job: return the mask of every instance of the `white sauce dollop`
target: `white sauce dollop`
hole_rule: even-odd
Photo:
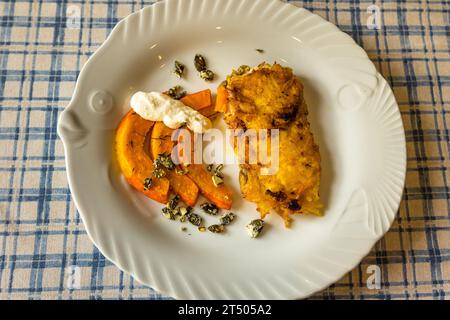
[[[188,128],[197,133],[203,133],[212,126],[210,119],[204,116],[197,111],[187,106],[180,101],[172,98],[167,95],[157,92],[144,92],[138,91],[131,97],[130,104],[134,111],[146,120],[157,121],[161,121],[168,127],[174,129],[186,124]]]

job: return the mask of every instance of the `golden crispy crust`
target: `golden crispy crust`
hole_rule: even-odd
[[[225,120],[231,128],[237,128],[256,129],[261,128],[281,128],[287,126],[295,117],[299,106],[303,98],[303,87],[299,80],[293,76],[291,69],[282,67],[278,63],[271,66],[267,64],[261,64],[251,72],[240,76],[231,76],[227,78],[227,87],[230,98],[228,104],[228,111],[225,115]]]
[[[230,75],[227,79],[228,100],[227,113],[223,116],[229,128],[256,129],[279,129],[279,170],[273,175],[260,175],[261,164],[241,164],[240,183],[241,191],[245,199],[257,203],[257,208],[263,217],[272,209],[284,217],[287,224],[290,220],[289,215],[295,213],[305,213],[320,214],[321,205],[319,199],[320,171],[320,159],[319,148],[314,142],[307,116],[307,107],[303,98],[303,86],[298,78],[294,76],[291,69],[277,64],[269,65],[264,63],[244,75]]]

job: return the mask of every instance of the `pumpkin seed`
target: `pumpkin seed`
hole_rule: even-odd
[[[187,218],[190,223],[196,226],[201,226],[203,221],[203,219],[198,215],[194,213],[189,213],[188,215],[187,213]]]
[[[162,168],[155,166],[153,173],[154,176],[159,179],[160,178],[164,177],[166,174],[164,170]]]
[[[222,171],[222,170],[224,166],[223,164],[219,164],[214,170],[214,174],[220,177],[221,178],[223,178],[224,177]]]
[[[162,212],[164,216],[165,217],[170,220],[176,220],[176,216],[173,210],[169,208],[165,207],[162,210]]]
[[[183,90],[181,86],[177,85],[171,88],[167,91],[167,95],[168,95],[174,99],[178,100],[184,97],[187,93],[187,92]]]
[[[242,75],[250,71],[251,68],[247,65],[241,65],[236,71],[236,75]]]
[[[185,69],[185,66],[178,61],[175,61],[174,64],[174,70],[173,72],[180,78],[181,78]]]
[[[222,168],[223,170],[224,165],[223,164],[219,164],[215,169],[214,171],[217,173],[217,172],[221,172]]]
[[[177,206],[179,202],[180,198],[178,195],[175,195],[175,196],[171,198],[167,204],[167,208],[172,209],[170,210],[175,210],[175,209]]]
[[[159,155],[153,162],[154,168],[153,175],[157,178],[161,178],[165,176],[166,174],[162,167],[163,166],[162,161],[161,155]]]
[[[187,208],[185,207],[180,207],[179,210],[179,212],[181,216],[185,216],[188,212]]]
[[[255,238],[258,237],[262,230],[264,226],[264,221],[261,219],[254,219],[256,220],[252,220],[250,223],[246,225],[246,229],[248,233],[251,238]]]
[[[200,71],[200,77],[204,80],[208,82],[214,80],[215,74],[210,70],[202,70],[204,71]]]
[[[202,55],[198,54],[196,54],[194,60],[194,65],[197,71],[200,72],[206,70],[206,63],[205,59]]]
[[[206,213],[210,215],[217,215],[219,211],[218,207],[214,204],[212,203],[208,203],[206,202],[200,205],[200,206],[202,210]]]
[[[227,225],[231,223],[234,219],[235,218],[235,214],[231,212],[228,213],[221,216],[219,220],[221,225]]]
[[[176,167],[175,169],[175,173],[179,175],[184,175],[188,173],[189,172],[188,170],[183,168],[183,169]]]
[[[214,185],[217,187],[221,184],[223,183],[223,180],[221,176],[220,178],[220,176],[216,174],[212,176],[212,180]]]
[[[169,155],[163,154],[159,154],[157,158],[155,159],[154,164],[156,167],[160,167],[161,165],[170,170],[173,170],[175,167],[175,165],[172,160],[170,154]]]
[[[152,185],[152,179],[150,178],[145,178],[143,184],[144,187],[144,191],[148,190]]]
[[[225,228],[223,225],[215,224],[214,225],[210,225],[208,228],[209,231],[215,233],[220,233],[224,232]]]

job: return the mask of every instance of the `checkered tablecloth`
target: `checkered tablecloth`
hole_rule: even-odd
[[[88,58],[101,44],[119,20],[151,2],[143,1],[35,0],[0,0],[0,299],[145,298],[150,299],[167,298],[135,281],[102,256],[89,239],[72,200],[66,177],[63,146],[56,132],[57,119],[72,95],[79,71]],[[295,2],[337,25],[367,51],[378,70],[391,84],[400,107],[405,128],[408,154],[406,185],[398,216],[390,230],[358,267],[325,291],[316,294],[313,298],[384,299],[445,299],[450,297],[450,244],[449,177],[450,77],[450,6],[448,1],[371,1],[305,1]],[[367,288],[367,281],[371,265],[379,266],[381,273],[381,288]],[[367,28],[367,22],[378,11],[380,29]],[[79,16],[79,28],[68,28],[68,20]]]

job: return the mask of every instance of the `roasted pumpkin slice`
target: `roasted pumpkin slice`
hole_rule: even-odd
[[[180,101],[184,103],[186,105],[194,109],[199,111],[205,108],[212,106],[212,97],[210,89],[206,89],[201,91],[190,94],[183,97]]]
[[[175,193],[179,195],[183,202],[190,206],[194,206],[197,200],[199,191],[197,186],[187,175],[179,174],[175,171],[168,171],[166,176],[170,183],[170,186]],[[174,143],[171,139],[173,129],[167,127],[161,122],[155,122],[152,132],[150,145],[152,158],[155,159],[161,154],[171,154]]]
[[[215,106],[212,106],[198,110],[199,113],[206,117],[210,118],[217,113]]]
[[[172,172],[168,176],[168,178],[171,182],[171,186],[175,192],[179,194],[183,201],[190,205],[184,198],[193,199],[195,194],[194,190],[200,190],[204,197],[221,208],[227,209],[231,208],[232,200],[232,194],[231,189],[224,185],[215,186],[212,181],[212,177],[202,164],[192,164],[188,166],[182,166],[184,171],[188,173],[185,175],[178,175]],[[171,152],[174,144],[171,140],[171,136],[174,129],[170,129],[161,122],[156,122],[152,132],[151,147],[152,156],[155,157],[163,153],[167,154]],[[181,182],[181,177],[190,181],[188,182]],[[176,181],[172,182],[171,178],[176,177]],[[194,203],[198,199],[196,194]],[[174,188],[180,187],[178,191]],[[191,187],[191,183],[196,187]],[[193,147],[191,147],[191,151],[193,151]]]
[[[220,208],[226,209],[230,209],[232,204],[232,192],[230,188],[224,185],[215,186],[212,180],[212,178],[203,165],[197,164],[192,164],[187,167],[183,167],[188,171],[187,175],[196,183],[204,197],[215,204]],[[218,103],[222,105],[218,108],[212,104],[211,92],[209,90],[205,90],[185,96],[181,101],[192,108],[197,110],[205,116],[209,117],[218,112],[224,112],[223,108],[226,106],[227,96],[227,92],[224,86],[218,88],[218,94],[217,99],[222,100]]]
[[[220,85],[217,89],[217,93],[215,107],[215,111],[218,112],[222,112],[222,113],[227,111],[228,95],[227,89],[226,89],[224,85]]]
[[[186,105],[196,110],[204,116],[206,117],[210,117],[216,113],[215,107],[212,102],[212,98],[211,91],[208,89],[186,95],[180,101]]]
[[[213,183],[211,174],[207,171],[203,165],[197,164],[192,164],[188,166],[183,166],[188,171],[187,175],[196,183],[204,197],[216,205],[217,207],[225,209],[230,209],[232,204],[232,192],[230,188],[223,184],[216,186]]]
[[[145,120],[131,109],[122,119],[116,131],[115,140],[115,150],[120,168],[123,174],[130,185],[150,198],[161,203],[167,203],[169,194],[169,180],[165,178],[158,179],[153,177],[153,171],[154,169],[152,161],[145,149],[145,145],[146,137],[153,126],[155,122]]]

